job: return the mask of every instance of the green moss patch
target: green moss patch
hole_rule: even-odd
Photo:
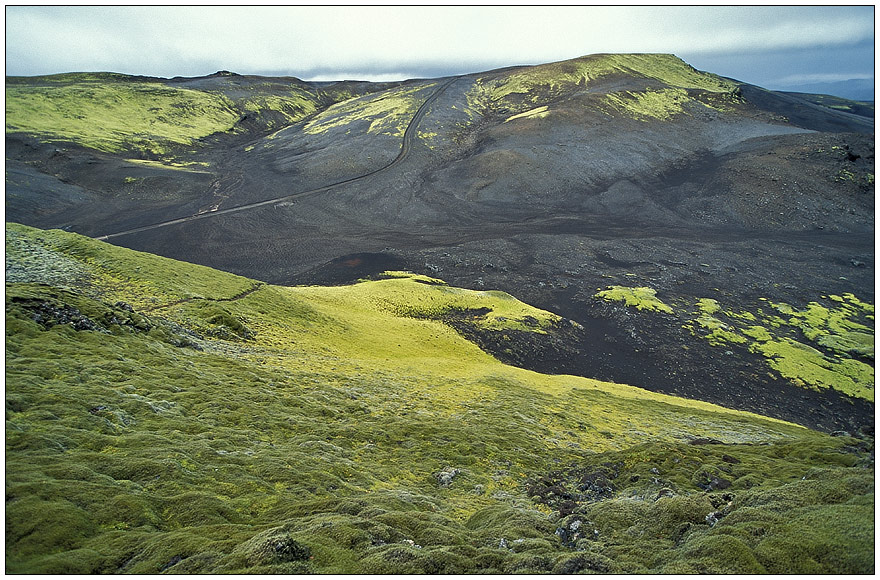
[[[598,292],[596,296],[607,301],[619,301],[623,302],[628,306],[632,306],[639,310],[645,310],[669,313],[673,313],[673,309],[656,297],[656,290],[645,287],[635,287],[611,286],[606,289]]]
[[[6,394],[6,570],[10,573],[287,573],[432,573],[645,572],[676,564],[680,569],[745,570],[756,561],[768,571],[780,570],[800,545],[791,540],[802,526],[824,526],[829,536],[811,535],[810,548],[821,571],[870,570],[862,528],[869,505],[864,464],[868,442],[828,436],[752,414],[581,377],[543,375],[503,365],[447,325],[449,315],[475,316],[489,327],[538,332],[558,318],[503,293],[454,289],[435,279],[397,272],[383,279],[336,287],[277,287],[59,232],[7,225]],[[753,508],[747,501],[780,504],[790,515],[787,528],[762,520],[764,548],[737,535],[733,541],[721,534],[725,520]],[[794,494],[785,486],[824,472],[832,476]],[[825,547],[851,546],[845,559],[820,558]],[[723,511],[730,500],[737,508],[711,526],[707,510]],[[844,514],[853,524],[848,527],[821,523],[830,514]],[[736,567],[712,553],[736,554]],[[722,438],[725,446],[688,444]],[[675,495],[653,501],[665,487]],[[168,339],[189,336],[190,346]]]
[[[167,153],[169,145],[189,145],[196,139],[232,129],[240,116],[231,102],[221,95],[171,87],[158,83],[126,81],[114,82],[84,80],[66,84],[20,84],[6,85],[6,131],[32,134],[49,141],[66,141],[106,152],[129,150],[155,154]]]
[[[365,133],[382,134],[401,138],[413,116],[430,91],[435,87],[435,82],[404,89],[397,88],[375,94],[357,97],[332,105],[307,123],[303,129],[306,134],[320,134],[335,128],[350,128],[353,123],[360,122],[366,126]]]

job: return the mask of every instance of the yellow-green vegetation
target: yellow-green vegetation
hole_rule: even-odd
[[[667,120],[686,112],[686,104],[693,101],[684,89],[663,89],[641,92],[629,92],[610,94],[605,97],[607,103],[614,109],[640,120],[656,119],[661,120]]]
[[[65,85],[59,82],[36,84],[6,84],[6,133],[20,132],[34,135],[46,141],[69,142],[106,152],[129,151],[164,155],[172,145],[189,145],[196,139],[232,129],[241,116],[232,103],[222,95],[168,86],[157,82],[137,82],[125,79],[113,81],[99,76],[95,78],[85,75]]]
[[[161,169],[165,169],[177,171],[182,171],[192,173],[208,173],[210,172],[202,170],[210,166],[204,162],[183,162],[170,159],[165,159],[160,161],[147,159],[126,159],[125,161],[135,165]]]
[[[712,74],[697,71],[675,56],[667,54],[605,54],[588,56],[572,60],[525,68],[496,79],[478,79],[467,95],[469,111],[473,114],[483,112],[502,105],[509,110],[521,112],[545,105],[563,93],[579,85],[588,86],[596,80],[616,74],[626,74],[661,82],[673,89],[690,89],[723,96],[723,100],[734,101],[737,88],[735,83]],[[627,106],[654,113],[666,115],[678,110],[681,99],[687,96],[687,91],[665,91],[651,92],[630,96],[626,99],[620,98]],[[716,102],[718,97],[709,97],[705,102]]]
[[[784,422],[624,386],[567,376],[548,376],[503,365],[443,324],[449,315],[476,313],[489,324],[510,324],[550,332],[555,317],[500,293],[457,290],[429,277],[389,271],[384,278],[342,287],[279,287],[112,246],[73,234],[7,224],[6,349],[6,573],[377,573],[696,572],[873,573],[873,472],[867,466],[868,441],[824,435]],[[602,469],[603,485],[590,486]]]
[[[874,401],[874,369],[872,365],[874,358],[873,305],[863,302],[849,292],[843,296],[832,295],[823,298],[825,305],[815,301],[800,310],[787,304],[765,301],[774,311],[766,312],[761,307],[754,313],[748,311],[719,313],[720,307],[715,299],[701,299],[698,303],[699,315],[693,322],[708,333],[702,334],[712,345],[735,344],[747,345],[750,350],[766,357],[768,365],[782,376],[801,386],[834,389],[851,396]],[[696,332],[692,323],[686,326]]]
[[[666,304],[656,296],[656,290],[646,287],[628,287],[616,286],[610,286],[604,290],[599,291],[596,296],[607,301],[622,301],[628,306],[633,306],[640,310],[657,311],[667,313],[672,313],[673,309]]]
[[[248,117],[249,128],[264,131],[302,121],[329,104],[352,96],[351,91],[340,89],[316,90],[297,82],[233,82],[216,85],[210,90],[184,88],[160,79],[149,80],[110,73],[74,73],[42,77],[13,77],[7,79],[6,100],[6,133],[28,133],[47,141],[72,143],[106,152],[117,152],[164,157],[162,167],[181,168],[181,163],[171,156],[181,146],[192,146],[197,139],[224,132],[240,133],[246,129],[238,123]]]
[[[427,147],[432,150],[436,148],[438,139],[440,135],[436,132],[430,131],[421,131],[421,130],[417,132],[418,136]]]
[[[356,122],[368,123],[365,132],[371,134],[383,134],[401,138],[413,116],[436,83],[429,83],[407,88],[396,88],[369,95],[354,98],[334,104],[323,111],[306,124],[302,131],[309,134],[320,134],[334,128],[349,127]]]
[[[253,287],[254,282],[249,279],[203,267],[108,245],[97,246],[91,239],[80,236],[61,236],[17,224],[6,223],[6,281],[11,282],[35,279],[65,289],[74,288],[88,297],[109,302],[121,301],[129,303],[137,310],[147,309],[181,300],[199,297],[217,299],[236,295]]]
[[[738,345],[765,357],[767,365],[781,376],[799,386],[816,389],[830,388],[852,397],[874,401],[874,305],[862,301],[853,294],[822,296],[823,305],[815,300],[800,310],[785,303],[775,303],[763,298],[761,302],[773,309],[767,311],[762,307],[743,311],[723,310],[717,299],[701,298],[696,301],[696,310],[674,309],[657,298],[655,289],[643,287],[611,286],[595,295],[605,301],[620,301],[639,310],[660,311],[670,314],[677,313],[683,320],[682,326],[694,335],[704,338],[714,347]]]
[[[536,118],[546,118],[549,114],[548,108],[545,104],[545,106],[538,107],[522,113],[508,117],[504,122],[509,122],[517,119]]]
[[[281,114],[285,122],[292,123],[300,121],[318,110],[318,103],[315,95],[302,89],[291,88],[289,94],[279,95],[258,93],[242,102],[240,106],[247,111],[257,113],[268,111],[273,111]]]
[[[313,300],[327,300],[331,298],[349,303],[364,301],[371,311],[376,310],[413,318],[438,320],[449,317],[463,317],[484,329],[493,330],[517,329],[543,333],[545,328],[560,321],[560,316],[530,306],[501,291],[482,291],[462,289],[448,286],[443,281],[420,275],[389,271],[385,273],[388,279],[375,281],[365,285],[347,286],[331,288],[313,288]],[[309,293],[309,289],[297,289],[297,293]]]
[[[698,299],[697,305],[700,315],[696,318],[695,323],[708,332],[704,337],[714,346],[727,343],[747,343],[747,339],[732,331],[730,326],[717,318],[713,315],[720,311],[720,306],[716,300],[706,298]]]

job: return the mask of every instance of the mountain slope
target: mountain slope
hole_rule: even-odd
[[[543,375],[501,364],[464,339],[453,327],[553,336],[576,324],[497,292],[461,290],[425,276],[392,271],[376,280],[338,287],[281,287],[113,246],[68,233],[6,223],[7,432],[7,573],[270,573],[673,572],[868,573],[873,571],[873,440],[825,435],[782,421],[587,378]]]
[[[657,190],[656,176],[697,170],[710,156],[728,154],[755,138],[803,133],[810,130],[874,131],[871,120],[697,71],[671,55],[595,55],[569,61],[455,77],[419,125],[417,143],[404,166],[374,182],[333,189],[332,199],[310,200],[305,216],[282,209],[282,219],[339,230],[338,219],[346,215],[341,234],[356,225],[368,229],[446,227],[462,220],[495,222],[499,204],[512,216],[546,216],[561,213],[612,215],[649,223],[762,227],[761,223],[735,210],[716,214],[701,192],[672,195]],[[54,204],[44,203],[39,217],[13,206],[11,218],[46,226],[67,225],[90,235],[106,234],[212,208],[226,208],[284,196],[340,182],[382,167],[397,155],[405,126],[437,80],[379,85],[340,83],[325,87],[292,79],[265,79],[220,73],[199,79],[144,79],[119,75],[63,75],[31,79],[13,78],[8,82],[7,131],[11,158],[99,194],[103,201],[47,220]],[[33,137],[42,142],[64,141],[99,149],[128,147],[129,152],[163,160],[161,165],[119,166],[114,157],[67,148],[33,148]],[[817,226],[816,216],[795,214],[795,229]],[[272,220],[251,211],[238,217],[247,222]],[[183,167],[211,177],[207,180],[170,169]],[[216,225],[234,236],[239,229],[218,219]],[[358,220],[351,224],[351,205],[358,205]],[[699,212],[689,206],[702,200]],[[73,106],[76,116],[63,112]]]
[[[774,92],[696,70],[672,55],[610,54],[438,79],[420,79],[399,83],[307,83],[291,78],[267,79],[224,73],[191,79],[149,79],[107,74],[8,79],[7,192],[7,218],[40,227],[58,227],[106,239],[121,245],[216,268],[266,282],[286,284],[347,283],[388,270],[408,270],[470,289],[497,288],[579,323],[554,342],[508,332],[512,344],[491,329],[458,328],[503,360],[526,368],[603,379],[772,416],[829,432],[873,425],[873,352],[864,346],[873,340],[874,264],[874,120],[801,95]],[[56,123],[38,135],[17,130],[29,116],[26,95],[54,90],[67,96],[68,109],[87,87],[119,96],[146,85],[167,99],[190,96],[179,117],[129,104],[142,125],[120,135],[95,131],[89,138],[148,144],[116,153],[92,149],[75,132],[83,120],[46,115]],[[187,144],[173,139],[193,139],[187,113],[201,103],[240,115],[231,130],[202,135]],[[610,286],[655,294],[673,313],[645,311],[601,297]],[[146,138],[146,125],[178,124],[166,139]],[[711,299],[721,313],[707,318],[700,307]],[[825,321],[796,314],[821,312],[833,313]],[[96,116],[99,109],[86,102],[78,110]],[[108,127],[99,116],[88,127]],[[849,326],[830,328],[842,316]]]

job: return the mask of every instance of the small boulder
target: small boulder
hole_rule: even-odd
[[[461,470],[457,468],[447,467],[434,475],[441,487],[448,487],[451,485],[454,478],[461,473]]]

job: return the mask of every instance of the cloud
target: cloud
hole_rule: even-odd
[[[351,77],[371,80],[468,73],[517,64],[535,64],[600,52],[666,52],[701,55],[756,55],[768,50],[799,50],[873,43],[873,7],[712,7],[588,6],[530,7],[462,6],[356,7],[282,6],[99,7],[11,6],[6,9],[7,74],[44,74],[69,71],[102,70],[160,76],[195,76],[223,69],[256,75],[279,70],[305,79]]]

